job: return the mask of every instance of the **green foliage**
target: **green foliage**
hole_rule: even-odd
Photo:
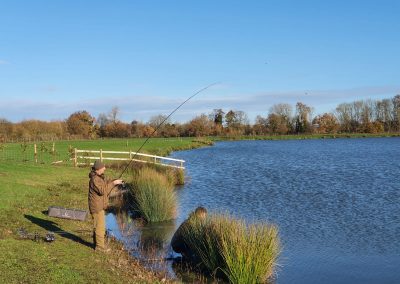
[[[278,231],[275,226],[263,223],[247,225],[243,220],[239,220],[225,214],[212,214],[205,222],[192,217],[184,229],[184,238],[185,242],[190,248],[201,260],[202,265],[213,275],[221,275],[232,283],[255,283],[264,282],[273,273],[280,250]]]
[[[173,186],[166,176],[151,168],[145,167],[134,173],[132,175],[133,192],[135,208],[144,219],[148,222],[157,222],[170,220],[175,218],[177,205],[176,195],[173,189]]]

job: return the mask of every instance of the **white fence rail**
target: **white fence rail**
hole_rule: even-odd
[[[93,160],[98,160],[105,161],[103,160],[120,161],[128,161],[132,160],[136,162],[149,163],[170,167],[182,169],[185,169],[184,164],[185,160],[176,159],[165,157],[140,153],[129,151],[113,151],[93,150],[84,150],[74,148],[74,156],[72,159],[74,162],[74,166],[89,164]]]

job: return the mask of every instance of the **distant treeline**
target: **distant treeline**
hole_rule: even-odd
[[[272,106],[266,116],[258,115],[252,125],[245,112],[238,110],[230,110],[226,112],[221,109],[215,109],[208,114],[202,114],[185,123],[172,123],[168,120],[157,131],[154,135],[159,137],[200,136],[227,136],[305,134],[368,133],[400,132],[400,94],[390,99],[376,100],[371,99],[339,104],[333,112],[313,116],[313,108],[303,103],[299,102],[294,106],[284,103],[277,104]],[[54,121],[50,122],[37,120],[26,120],[17,123],[13,123],[4,118],[0,118],[0,142],[19,140],[30,141],[34,140],[91,139],[106,137],[122,138],[127,137],[146,137],[153,133],[154,129],[165,119],[166,115],[158,115],[153,117],[146,123],[134,120],[130,123],[126,123],[119,120],[119,107],[113,107],[109,114],[101,113],[97,119],[86,111],[78,111],[71,114],[65,121]]]

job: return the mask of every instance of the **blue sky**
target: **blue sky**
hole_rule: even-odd
[[[400,92],[400,17],[400,1],[217,1],[120,1],[29,1],[2,1],[0,13],[0,116],[15,122],[31,118],[46,120],[66,119],[73,111],[86,110],[96,117],[117,105],[121,110],[120,118],[127,122],[134,120],[147,121],[152,115],[167,114],[188,97],[203,87],[216,81],[220,83],[197,96],[174,115],[172,121],[185,121],[200,113],[207,113],[216,108],[243,110],[253,119],[258,114],[265,116],[272,104],[303,102],[314,107],[316,113],[332,111],[338,103],[368,98],[375,99],[392,97]]]

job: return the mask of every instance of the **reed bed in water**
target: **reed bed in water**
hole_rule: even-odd
[[[225,268],[223,268],[225,274],[231,283],[257,283],[264,282],[272,275],[279,251],[279,247],[278,232],[275,226],[264,224],[253,224],[248,226],[242,221],[238,221],[234,226],[227,228],[222,231],[221,246],[221,251],[224,261]]]
[[[157,222],[170,220],[176,218],[177,199],[174,191],[174,187],[170,180],[164,175],[151,168],[144,167],[132,174],[132,188],[134,208],[147,222]]]
[[[197,258],[201,259],[201,266],[213,275],[225,278],[232,283],[258,283],[266,281],[274,272],[276,265],[276,261],[280,251],[278,232],[277,227],[265,223],[249,224],[242,220],[238,220],[227,214],[212,214],[204,221],[195,218],[189,221],[183,233],[185,242]]]

